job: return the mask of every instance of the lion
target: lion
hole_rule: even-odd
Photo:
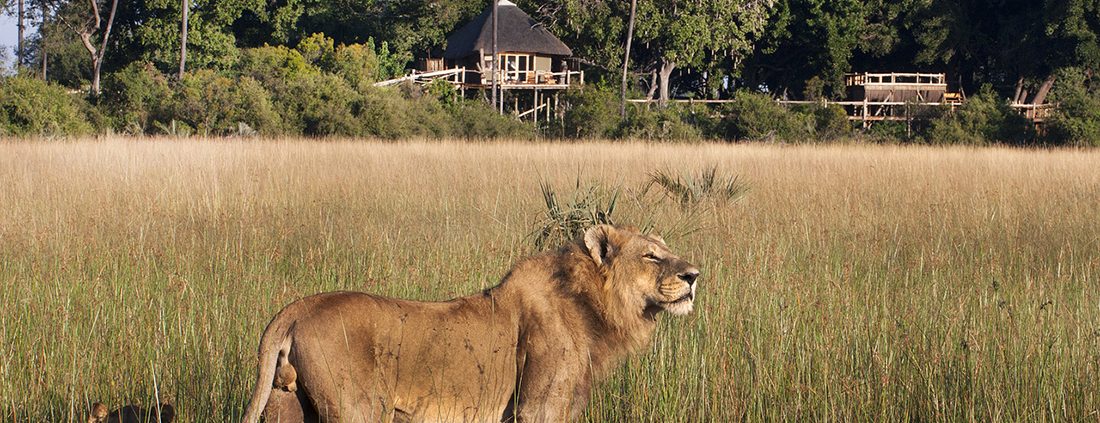
[[[172,423],[175,419],[175,412],[174,407],[166,403],[159,404],[155,407],[147,409],[134,405],[129,405],[110,411],[103,403],[94,403],[86,421],[89,423]]]
[[[629,227],[599,225],[587,229],[578,239],[554,251],[528,257],[515,264],[498,285],[473,295],[442,302],[423,302],[395,299],[354,292],[328,292],[304,298],[287,305],[267,324],[258,348],[258,377],[243,421],[255,423],[263,416],[270,421],[373,422],[431,421],[436,422],[557,422],[575,419],[584,411],[592,384],[608,374],[623,358],[650,343],[659,312],[683,315],[692,312],[700,269],[672,253],[663,240]]]

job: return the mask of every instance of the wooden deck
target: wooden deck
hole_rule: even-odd
[[[779,105],[801,105],[842,106],[847,111],[849,120],[864,122],[866,127],[870,122],[893,121],[909,121],[914,119],[912,113],[905,113],[905,108],[922,107],[946,107],[954,110],[963,103],[954,101],[940,102],[867,101],[854,101],[850,100],[836,101],[810,101],[776,100]],[[1035,124],[1043,124],[1057,108],[1057,104],[1045,104],[1037,105],[1016,103],[1008,105]],[[719,104],[732,103],[733,99],[670,99],[670,103],[691,104]],[[657,99],[628,99],[628,103],[639,104],[658,103]]]
[[[584,71],[547,72],[543,71],[498,71],[498,87],[503,90],[563,90],[578,85],[584,85]],[[392,86],[406,81],[419,84],[426,84],[436,80],[443,79],[455,85],[461,89],[484,89],[491,88],[491,73],[463,67],[449,69],[431,72],[415,72],[405,76],[372,84],[377,87]]]

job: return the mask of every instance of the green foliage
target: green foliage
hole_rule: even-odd
[[[564,93],[563,98],[567,106],[563,118],[564,136],[574,138],[611,138],[617,135],[618,129],[621,123],[618,107],[618,97],[612,89],[596,85],[592,85],[575,90],[570,90]]]
[[[1050,141],[1057,144],[1100,147],[1100,85],[1100,80],[1087,78],[1084,72],[1078,69],[1071,68],[1061,71],[1053,93],[1053,101],[1057,103],[1058,107],[1053,117],[1050,121],[1047,136]]]
[[[338,135],[353,136],[361,134],[362,123],[356,115],[362,108],[362,96],[348,84],[346,80],[335,75],[322,73],[306,72],[284,82],[286,87],[276,92],[275,97],[288,129],[293,133],[316,136]]]
[[[209,70],[203,70],[187,74],[176,89],[170,106],[174,119],[186,123],[200,134],[220,135],[235,134],[242,123],[265,134],[279,133],[281,124],[279,115],[275,111],[267,93],[259,83],[250,77],[231,78]]]
[[[434,99],[440,104],[445,107],[452,107],[461,100],[460,94],[453,84],[443,79],[437,79],[423,86],[423,91],[429,96]]]
[[[560,245],[580,237],[586,228],[600,224],[615,224],[613,216],[620,193],[619,189],[609,190],[598,184],[583,188],[578,178],[572,198],[564,202],[558,199],[558,195],[550,185],[544,182],[540,183],[541,190],[546,210],[546,217],[538,224],[538,228],[532,235],[535,249],[541,251],[553,246]]]
[[[655,171],[650,174],[650,183],[661,187],[667,196],[677,202],[682,209],[690,209],[709,199],[719,202],[732,202],[742,197],[748,190],[748,185],[736,176],[718,176],[717,165],[702,170],[698,176],[679,174],[674,174],[670,171],[664,170]]]
[[[361,44],[339,45],[335,51],[336,58],[333,68],[333,72],[347,80],[354,88],[377,81],[379,74],[379,60],[377,55],[369,45]]]
[[[297,50],[302,56],[305,61],[321,69],[328,71],[332,71],[335,65],[336,58],[335,54],[334,39],[325,36],[323,33],[315,33],[299,42]]]
[[[453,136],[468,139],[487,139],[496,138],[518,140],[524,140],[533,139],[536,131],[532,124],[519,121],[510,116],[503,116],[496,113],[487,103],[477,100],[463,100],[450,109],[450,118],[453,124]]]
[[[104,113],[113,120],[115,127],[132,134],[142,134],[152,127],[154,122],[170,120],[170,112],[167,108],[174,92],[167,78],[153,67],[151,63],[140,63],[136,62],[119,71],[108,75],[103,82],[103,89],[100,99],[100,106]]]
[[[709,118],[709,112],[705,106],[697,107],[691,107],[675,105],[663,108],[644,105],[628,106],[628,118],[622,125],[618,132],[619,136],[623,138],[653,140],[698,140],[703,138],[703,134],[713,123]]]
[[[386,41],[382,41],[375,52],[378,59],[378,66],[375,75],[377,81],[390,79],[404,75],[405,71],[405,65],[412,59],[409,55],[396,50],[392,50]],[[375,43],[373,38],[367,40],[367,44],[373,51]]]
[[[241,74],[252,78],[272,89],[280,88],[288,81],[298,79],[306,75],[319,74],[319,69],[307,62],[299,51],[283,46],[265,46],[244,50],[237,69]]]
[[[84,135],[92,132],[93,128],[88,122],[88,117],[82,111],[86,106],[80,104],[84,101],[75,95],[68,94],[64,88],[58,85],[44,82],[38,79],[20,76],[0,78],[0,135],[21,136],[63,136]]]
[[[953,113],[947,113],[931,122],[927,137],[929,142],[936,144],[961,144],[1024,143],[1033,137],[1029,122],[1005,102],[997,99],[997,95],[990,86],[985,86],[977,95],[970,98]]]
[[[725,137],[729,139],[770,140],[776,139],[788,141],[804,141],[813,135],[815,124],[813,117],[805,114],[790,110],[776,102],[766,95],[741,91],[736,94],[733,102],[724,105],[723,110],[724,118],[722,124]]]
[[[749,58],[749,66],[761,73],[755,78],[762,78],[764,83],[777,92],[785,91],[793,95],[804,94],[804,99],[837,98],[844,94],[843,74],[852,70],[850,64],[855,53],[870,43],[864,38],[868,12],[874,9],[860,0],[779,0],[768,28],[763,34],[754,56]]]
[[[814,138],[823,141],[828,141],[841,139],[849,137],[853,134],[853,126],[846,112],[843,107],[835,105],[824,106],[818,105],[814,105],[809,108],[808,113],[813,117],[814,123]]]

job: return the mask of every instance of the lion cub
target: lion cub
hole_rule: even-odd
[[[103,403],[95,402],[87,419],[87,423],[170,423],[174,421],[175,416],[174,407],[169,404],[160,404],[156,407],[147,410],[135,405],[128,405],[112,411],[108,411],[108,409]]]

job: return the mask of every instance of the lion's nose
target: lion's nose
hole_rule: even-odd
[[[689,286],[694,284],[700,273],[696,268],[691,268],[679,274],[678,273],[677,277],[682,280],[686,282]]]

